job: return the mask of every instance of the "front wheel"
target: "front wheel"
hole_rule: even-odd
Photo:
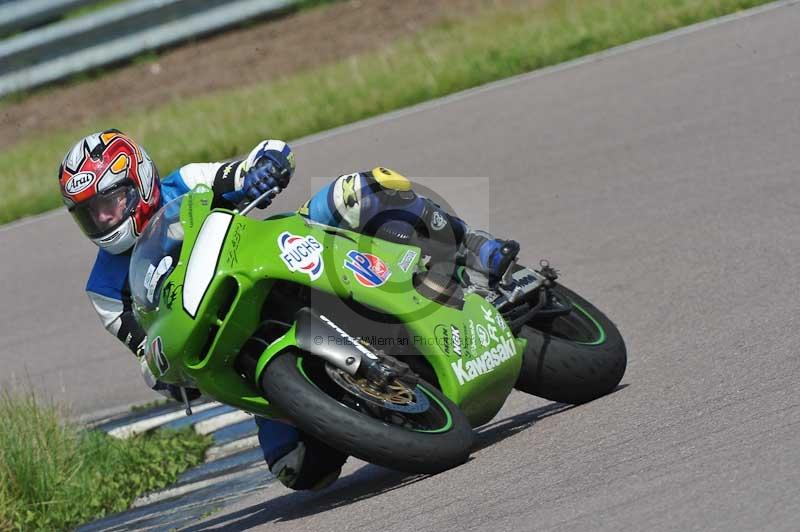
[[[574,292],[561,285],[557,285],[552,289],[558,299],[572,304],[572,310],[569,314],[546,320],[532,321],[522,327],[518,336],[527,340],[521,372],[515,387],[522,391],[551,400],[571,404],[578,404],[590,401],[609,393],[614,390],[624,375],[627,359],[625,343],[616,326],[592,304]]]
[[[421,379],[414,387],[397,381],[382,392],[378,392],[359,379],[340,373],[313,356],[301,357],[293,352],[285,352],[271,361],[262,375],[261,386],[267,398],[302,430],[339,450],[368,462],[408,473],[438,473],[467,461],[473,440],[472,429],[464,414],[436,388]]]

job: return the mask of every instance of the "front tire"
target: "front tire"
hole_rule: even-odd
[[[568,404],[580,404],[596,399],[613,391],[623,377],[626,368],[627,358],[625,343],[616,326],[592,304],[574,292],[561,285],[557,285],[552,289],[560,300],[572,302],[573,309],[569,314],[545,321],[532,321],[522,327],[518,336],[527,340],[521,372],[515,387],[519,390],[547,399]]]
[[[472,429],[464,414],[436,388],[422,380],[417,386],[427,397],[431,408],[438,409],[432,419],[442,418],[426,430],[420,429],[411,430],[371,416],[335,398],[324,390],[336,389],[331,382],[314,382],[324,379],[320,371],[313,372],[303,366],[304,359],[293,352],[286,352],[279,355],[268,364],[261,378],[261,387],[266,397],[302,430],[339,450],[368,462],[408,473],[434,474],[459,465],[468,459],[473,440]],[[311,356],[309,361],[318,362]]]

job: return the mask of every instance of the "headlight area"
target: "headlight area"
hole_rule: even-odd
[[[190,316],[195,317],[216,272],[218,268],[221,254],[233,216],[229,214],[220,212],[212,212],[204,221],[192,250],[187,266],[183,289],[183,308]]]

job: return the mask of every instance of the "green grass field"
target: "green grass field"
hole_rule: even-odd
[[[464,89],[567,60],[689,24],[766,3],[760,0],[555,0],[541,8],[495,9],[470,18],[441,24],[375,52],[257,86],[221,92],[195,99],[169,104],[147,114],[131,112],[106,117],[77,129],[52,132],[19,142],[0,151],[0,184],[5,192],[0,198],[0,223],[60,206],[55,170],[67,149],[80,137],[92,131],[116,126],[141,141],[164,174],[180,165],[195,161],[217,160],[242,154],[264,137],[292,139]]]
[[[138,495],[170,485],[182,471],[203,461],[204,454],[211,440],[189,429],[177,432],[160,432],[127,440],[118,440],[96,431],[83,431],[74,425],[63,422],[64,415],[59,409],[28,394],[17,394],[5,391],[0,394],[0,477],[0,530],[66,530],[84,522],[126,509]]]

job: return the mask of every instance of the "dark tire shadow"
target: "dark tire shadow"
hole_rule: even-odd
[[[221,515],[206,522],[181,529],[189,532],[210,531],[237,531],[271,523],[290,521],[321,513],[390,492],[427,479],[432,475],[411,475],[368,464],[349,475],[340,479],[332,486],[320,492],[292,492],[229,514]],[[472,452],[478,451],[512,436],[531,427],[541,419],[572,409],[575,405],[552,403],[547,405],[479,427],[475,432],[476,437]]]
[[[589,402],[577,405],[554,402],[541,407],[484,425],[475,430],[475,442],[471,452],[477,451],[503,440],[531,427],[541,419],[592,403],[614,394],[629,386],[628,384],[619,384],[608,394]]]
[[[475,430],[475,442],[472,448],[473,453],[488,447],[527,429],[533,426],[540,420],[556,414],[558,414],[576,407],[576,405],[572,405],[561,403],[551,403],[541,407],[484,425]]]
[[[392,491],[425,479],[428,475],[411,475],[368,464],[349,475],[340,479],[331,487],[319,492],[302,491],[292,492],[229,514],[219,516],[206,522],[181,529],[187,531],[238,531],[269,523],[291,521],[330,510]]]

